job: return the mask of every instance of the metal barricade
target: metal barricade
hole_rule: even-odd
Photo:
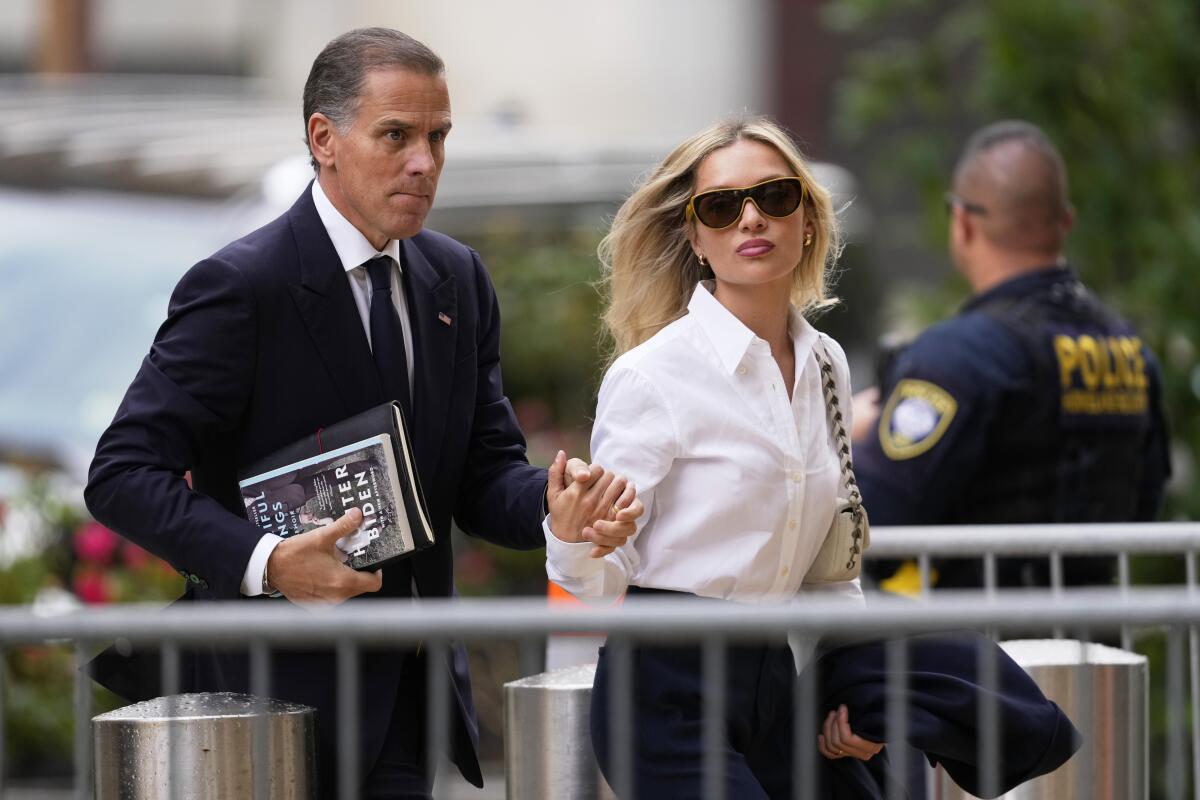
[[[983,557],[1035,553],[1062,554],[1116,552],[1122,563],[1123,587],[1095,593],[1061,589],[1011,594],[993,588],[970,597],[938,594],[935,602],[877,598],[863,608],[816,596],[786,607],[699,608],[665,598],[633,598],[618,608],[555,609],[540,599],[377,601],[315,611],[281,603],[256,603],[251,614],[244,603],[193,604],[165,609],[122,606],[87,607],[62,616],[42,617],[25,608],[0,608],[0,649],[54,641],[72,642],[81,669],[96,645],[122,639],[138,646],[161,647],[164,691],[177,691],[182,649],[198,645],[247,647],[250,653],[252,693],[271,697],[269,664],[274,651],[287,647],[327,647],[338,654],[339,740],[338,797],[348,800],[357,796],[363,764],[358,763],[358,705],[347,701],[360,695],[360,652],[365,648],[422,643],[430,664],[428,732],[431,774],[448,745],[450,716],[447,657],[452,640],[517,642],[532,653],[539,638],[564,630],[609,634],[609,651],[613,656],[611,724],[620,731],[630,723],[628,646],[644,642],[679,642],[702,646],[705,656],[705,690],[706,798],[722,797],[722,765],[712,745],[721,731],[722,652],[728,644],[790,635],[814,636],[834,632],[883,637],[965,628],[996,633],[1062,629],[1084,639],[1149,630],[1165,635],[1165,745],[1160,753],[1165,800],[1183,800],[1189,782],[1188,735],[1197,735],[1188,721],[1189,638],[1194,651],[1196,626],[1200,623],[1200,592],[1196,592],[1195,552],[1200,549],[1200,524],[1117,526],[990,526],[985,529],[878,529],[871,556],[917,555],[927,566],[930,553]],[[1177,553],[1188,560],[1188,586],[1148,591],[1127,586],[1129,552]],[[76,796],[87,797],[92,791],[91,686],[84,670],[79,669],[76,692]],[[812,797],[807,781],[816,748],[796,747],[797,797]],[[628,786],[631,752],[613,752],[614,788]],[[888,721],[888,739],[902,735],[908,723],[902,703],[895,703]],[[994,770],[999,757],[995,736],[981,737],[981,762]],[[797,721],[812,709],[813,694],[801,685],[796,695]],[[906,650],[888,647],[895,675],[901,677]],[[799,728],[798,742],[810,743],[816,732]],[[907,687],[896,677],[891,696],[902,697]],[[266,781],[256,781],[254,797],[266,797]],[[266,753],[265,737],[255,738],[256,754]],[[5,693],[0,685],[0,715],[12,712],[3,703]],[[989,717],[979,720],[986,734]]]
[[[866,553],[865,559],[915,557],[918,561],[921,591],[926,594],[930,587],[930,562],[933,557],[981,558],[984,563],[984,592],[996,590],[996,559],[1005,556],[1044,556],[1050,560],[1051,591],[1063,589],[1062,557],[1074,555],[1110,555],[1116,557],[1118,587],[1124,590],[1131,586],[1129,560],[1131,554],[1177,555],[1186,559],[1188,590],[1197,589],[1195,558],[1200,549],[1200,522],[1175,522],[1171,523],[1117,523],[992,525],[880,526],[872,528],[871,548]]]
[[[1190,598],[1200,592],[1200,574],[1197,570],[1197,554],[1200,550],[1200,523],[1191,522],[1136,523],[1043,524],[999,525],[880,526],[872,529],[872,546],[865,558],[915,558],[918,564],[920,596],[929,597],[931,587],[931,562],[934,557],[982,558],[985,596],[993,596],[997,590],[997,559],[1005,556],[1042,557],[1049,559],[1050,591],[1054,596],[1063,591],[1063,557],[1109,555],[1117,560],[1117,590],[1126,595],[1133,589],[1130,558],[1134,555],[1176,556],[1184,561],[1185,582],[1182,588]],[[1179,701],[1166,708],[1171,733],[1188,728],[1184,720],[1190,717],[1190,759],[1186,758],[1183,742],[1172,737],[1167,756],[1169,764],[1166,781],[1170,798],[1183,798],[1185,761],[1190,762],[1194,800],[1200,800],[1200,635],[1196,626],[1175,630],[1169,640],[1167,672],[1168,682],[1176,688]],[[1136,639],[1135,625],[1123,624],[1118,628],[1122,650],[1133,650]],[[1070,626],[1060,624],[1053,627],[1054,638],[1062,638]],[[1189,714],[1185,712],[1183,682],[1190,684]]]

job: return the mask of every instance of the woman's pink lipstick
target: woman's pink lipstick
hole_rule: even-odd
[[[748,257],[754,257],[761,256],[771,251],[774,247],[773,243],[764,239],[753,239],[745,242],[738,246],[736,252],[740,255]]]

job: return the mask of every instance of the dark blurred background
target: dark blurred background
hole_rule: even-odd
[[[858,388],[872,384],[876,341],[888,331],[914,332],[951,312],[968,295],[945,256],[946,217],[940,201],[959,148],[970,130],[996,119],[1022,117],[1044,128],[1065,156],[1079,221],[1068,248],[1083,279],[1134,322],[1164,362],[1175,465],[1166,517],[1194,520],[1200,508],[1194,461],[1200,442],[1200,203],[1200,5],[1193,0],[1001,0],[989,4],[925,0],[680,0],[584,2],[462,0],[450,6],[373,0],[334,4],[313,0],[4,0],[0,15],[0,598],[54,613],[81,603],[167,600],[179,592],[174,571],[87,519],[80,492],[90,454],[160,323],[174,282],[192,262],[286,209],[308,181],[299,96],[311,59],[328,39],[355,26],[387,24],[433,46],[446,60],[456,125],[431,225],[478,248],[497,284],[504,321],[505,383],[529,439],[531,462],[546,464],[558,448],[585,455],[599,374],[595,248],[610,217],[640,175],[682,138],[723,115],[745,111],[771,113],[795,132],[838,201],[849,240],[837,289],[844,303],[817,322],[845,344]],[[7,653],[7,762],[19,778],[69,771],[71,674],[65,651],[27,647]],[[510,553],[458,537],[458,585],[464,594],[544,594],[543,553]],[[483,720],[493,756],[498,755],[499,682],[519,674],[515,652],[485,647],[475,658]],[[1134,565],[1141,582],[1179,581],[1178,564],[1143,560]]]

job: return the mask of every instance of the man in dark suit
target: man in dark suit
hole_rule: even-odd
[[[191,268],[174,291],[167,318],[96,452],[85,494],[94,517],[173,564],[188,580],[185,600],[223,600],[281,593],[292,601],[340,602],[368,592],[386,597],[453,596],[451,518],[466,531],[507,547],[541,547],[544,518],[559,537],[592,541],[599,556],[626,541],[642,508],[625,481],[597,467],[571,464],[578,481],[566,487],[567,459],[560,451],[549,473],[527,464],[524,441],[500,382],[498,306],[488,275],[474,250],[422,227],[435,193],[452,116],[442,63],[426,46],[395,30],[362,28],[332,40],[315,61],[304,91],[306,134],[317,178],[284,215]],[[388,400],[398,400],[407,413],[437,545],[377,574],[346,568],[333,543],[358,525],[357,515],[287,540],[264,534],[244,517],[236,480],[237,469],[313,431]],[[426,771],[424,655],[418,650],[363,653],[360,754],[365,796],[428,797],[433,783]],[[272,696],[317,706],[323,796],[333,787],[337,672],[330,652],[280,654],[273,659]],[[468,781],[482,785],[475,749],[477,732],[464,652],[459,646],[450,657],[450,755]],[[187,691],[249,690],[244,653],[189,653],[181,687]],[[155,682],[138,682],[121,658],[109,653],[92,670],[98,679],[132,700],[159,693]],[[322,376],[297,393],[294,375]]]

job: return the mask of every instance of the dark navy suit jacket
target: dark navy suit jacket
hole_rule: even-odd
[[[235,477],[237,469],[294,440],[385,401],[362,323],[343,269],[307,189],[287,213],[194,266],[178,283],[166,318],[111,424],[99,442],[85,496],[95,518],[172,564],[189,579],[184,601],[240,599],[240,582],[261,531],[245,519]],[[544,545],[541,527],[546,475],[526,462],[525,443],[501,384],[498,305],[488,276],[475,251],[439,233],[424,231],[399,243],[414,341],[413,435],[415,455],[438,544],[413,556],[410,567],[384,569],[384,589],[377,596],[408,596],[413,578],[422,596],[452,596],[451,518],[464,530],[504,546],[531,549]],[[316,705],[325,781],[331,777],[337,679],[332,654],[308,653],[274,657],[272,696]],[[377,757],[390,719],[402,652],[370,652],[363,655],[362,766],[365,775]],[[467,779],[482,784],[476,757],[477,730],[464,650],[456,646],[451,665],[451,755]],[[187,654],[181,684],[185,691],[248,690],[248,670],[243,656],[209,651]],[[92,667],[95,677],[132,701],[159,693],[156,670],[111,651]],[[193,489],[182,478],[190,469]]]

